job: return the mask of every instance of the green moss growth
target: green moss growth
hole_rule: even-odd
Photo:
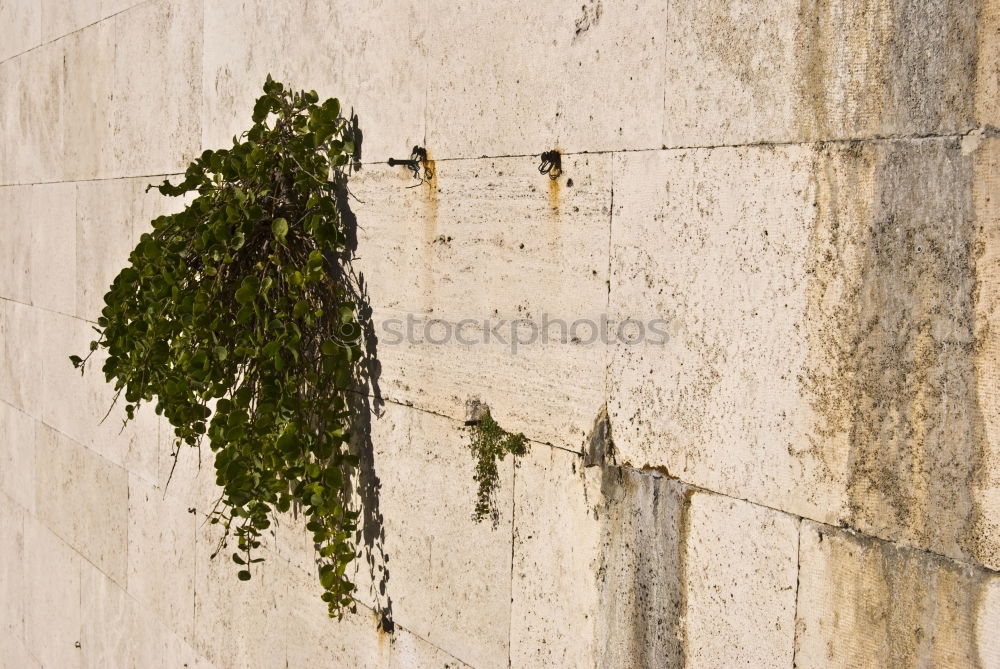
[[[471,426],[471,440],[470,447],[477,461],[474,479],[478,485],[478,495],[473,517],[478,523],[489,517],[494,527],[499,524],[499,511],[496,504],[496,490],[499,484],[498,463],[504,460],[508,454],[515,456],[524,456],[528,450],[527,438],[521,433],[512,434],[499,426],[487,408],[479,420]]]

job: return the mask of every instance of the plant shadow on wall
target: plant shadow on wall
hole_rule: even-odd
[[[357,247],[356,220],[349,206],[348,176],[360,166],[360,134],[356,116],[343,117],[338,99],[320,101],[315,91],[290,91],[269,76],[252,114],[253,127],[235,139],[232,148],[205,152],[188,167],[181,182],[158,185],[161,195],[195,195],[183,212],[155,219],[110,287],[88,357],[70,356],[81,373],[93,352],[106,348],[105,377],[125,400],[126,422],[140,404],[150,401],[175,429],[174,465],[183,446],[197,447],[207,435],[222,495],[206,518],[221,529],[218,550],[234,562],[239,580],[249,580],[259,562],[261,543],[273,522],[289,512],[302,513],[316,549],[318,576],[331,617],[356,608],[352,561],[364,554],[383,628],[392,630],[391,602],[387,594],[388,571],[371,438],[371,414],[381,410],[375,336],[363,277],[354,274],[350,261]]]

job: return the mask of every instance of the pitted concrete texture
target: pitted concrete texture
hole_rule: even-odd
[[[607,239],[610,210],[610,156],[566,156],[564,166],[574,185],[540,175],[533,160],[507,158],[484,161],[437,161],[432,181],[418,185],[403,168],[367,167],[350,185],[357,200],[349,204],[359,223],[359,255],[355,267],[364,278],[375,319],[381,372],[379,386],[386,397],[461,419],[467,398],[476,396],[488,405],[501,425],[516,424],[529,438],[577,450],[603,400],[604,352],[602,342],[571,342],[571,324],[581,319],[598,323],[607,303]]]
[[[839,667],[878,666],[911,667],[921,666],[982,668],[1000,666],[1000,644],[995,633],[1000,618],[1000,582],[996,573],[929,554],[806,521],[802,523],[798,597],[799,618],[796,639],[796,667]]]
[[[0,669],[326,667],[391,668],[1000,667],[1000,261],[1000,0],[581,0],[576,3],[374,0],[339,2],[271,0],[0,0]],[[361,163],[344,201],[356,271],[376,329],[369,383],[354,399],[361,420],[352,441],[362,460],[349,495],[363,510],[355,569],[358,611],[329,620],[316,582],[314,546],[299,514],[275,517],[251,582],[239,581],[216,527],[203,522],[219,496],[210,448],[175,450],[171,428],[147,406],[123,430],[118,409],[102,422],[113,396],[96,356],[83,376],[66,359],[86,351],[107,287],[152,219],[185,206],[145,187],[181,172],[202,150],[226,147],[247,124],[265,75],[339,99],[362,129]],[[469,401],[485,405],[504,430],[527,435],[529,454],[500,464],[497,526],[473,522],[475,461],[464,422]],[[385,160],[407,158],[415,144],[428,150],[426,182]],[[559,150],[563,173],[553,180],[538,170],[541,152]]]
[[[627,156],[616,170],[616,222],[612,235],[612,307],[619,315],[658,311],[669,314],[675,335],[660,355],[622,345],[612,354],[610,410],[622,459],[634,465],[662,465],[682,480],[833,524],[846,523],[878,536],[998,568],[996,522],[989,516],[1000,462],[988,448],[985,432],[998,415],[992,393],[979,376],[995,374],[995,361],[983,352],[995,349],[997,306],[989,278],[996,274],[996,205],[984,194],[996,180],[997,141],[951,138],[810,146],[711,149]],[[689,257],[703,254],[706,261],[692,266]]]

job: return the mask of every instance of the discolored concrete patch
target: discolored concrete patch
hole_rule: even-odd
[[[848,525],[880,537],[993,567],[1000,565],[1000,527],[994,520],[1000,507],[1000,453],[995,446],[998,427],[996,333],[1000,302],[993,278],[1000,269],[996,202],[998,142],[988,131],[965,137],[732,149],[726,148],[627,156],[616,162],[615,223],[612,232],[612,314],[617,317],[654,312],[669,314],[672,336],[664,347],[611,347],[609,410],[622,463],[636,467],[655,466],[695,485],[827,523]]]
[[[914,667],[964,667],[975,669],[997,666],[1000,661],[1000,646],[995,635],[995,624],[1000,612],[1000,577],[985,570],[841,530],[806,522],[802,523],[796,645],[796,666],[804,669],[871,666]]]
[[[845,522],[875,535],[923,547],[945,555],[996,564],[973,525],[976,514],[975,479],[984,469],[997,470],[997,460],[986,461],[984,449],[984,416],[977,387],[978,363],[989,334],[983,320],[995,316],[977,309],[977,267],[984,250],[978,221],[973,201],[976,156],[963,153],[958,139],[830,148],[819,153],[816,172],[817,214],[809,260],[810,303],[806,319],[811,360],[802,391],[819,418],[809,442],[821,452],[824,442],[837,441],[847,444]]]

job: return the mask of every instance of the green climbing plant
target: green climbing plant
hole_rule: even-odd
[[[526,455],[528,448],[527,438],[521,433],[513,434],[503,429],[493,418],[488,408],[482,407],[480,417],[471,424],[470,431],[470,447],[476,460],[474,479],[478,485],[477,500],[474,510],[473,517],[478,523],[489,518],[495,528],[499,521],[499,511],[496,504],[496,490],[499,484],[498,463],[503,461],[508,454],[515,457]]]
[[[155,402],[155,410],[169,421],[175,432],[175,458],[182,445],[196,446],[207,435],[222,496],[208,517],[221,527],[220,550],[229,546],[239,579],[250,580],[262,538],[275,515],[296,507],[303,512],[317,548],[318,576],[331,616],[353,607],[354,588],[346,569],[354,558],[358,513],[349,502],[345,484],[357,461],[348,444],[352,418],[347,399],[360,357],[359,328],[347,267],[346,235],[337,196],[354,164],[355,126],[334,98],[320,103],[315,91],[292,91],[268,77],[252,115],[252,126],[226,150],[206,151],[189,165],[180,183],[165,181],[156,188],[165,196],[194,195],[182,212],[154,219],[109,289],[88,356],[70,356],[81,372],[94,350],[107,349],[102,371],[125,401],[126,421],[142,403]]]

